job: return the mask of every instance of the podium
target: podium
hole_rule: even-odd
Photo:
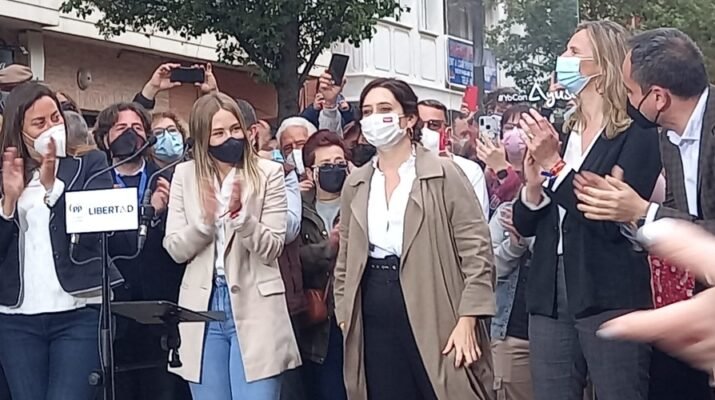
[[[127,318],[143,325],[162,325],[164,329],[161,339],[162,348],[170,353],[169,365],[174,369],[182,366],[179,353],[181,342],[179,332],[179,323],[188,322],[220,322],[226,320],[223,312],[214,312],[210,311],[200,312],[189,310],[169,301],[128,301],[126,302],[111,302],[111,310],[113,314]],[[90,385],[97,386],[102,385],[102,375],[99,371],[90,375]],[[100,305],[91,305],[95,308]]]

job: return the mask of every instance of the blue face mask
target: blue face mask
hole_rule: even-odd
[[[183,139],[181,133],[175,130],[169,130],[165,129],[155,133],[157,138],[157,142],[154,147],[155,156],[160,160],[167,162],[173,161],[182,155],[184,148]]]
[[[571,56],[560,56],[557,60],[556,70],[557,82],[568,90],[572,95],[578,95],[586,86],[593,76],[589,77],[583,76],[580,71],[580,63],[584,60],[592,60],[592,58],[583,58]]]

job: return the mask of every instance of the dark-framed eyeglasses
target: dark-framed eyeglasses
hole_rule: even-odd
[[[443,128],[446,124],[446,121],[442,120],[438,120],[436,119],[434,120],[428,120],[424,122],[428,129],[436,131],[438,131]]]

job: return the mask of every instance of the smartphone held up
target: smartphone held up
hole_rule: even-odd
[[[178,67],[176,68],[172,68],[170,72],[170,81],[175,82],[192,84],[199,83],[203,83],[205,80],[205,69],[198,67]]]

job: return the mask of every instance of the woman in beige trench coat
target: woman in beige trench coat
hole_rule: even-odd
[[[363,90],[360,103],[363,116],[361,123],[366,140],[377,148],[378,154],[375,159],[352,173],[345,184],[341,202],[340,247],[335,274],[336,317],[344,333],[345,351],[344,363],[346,386],[350,400],[417,399],[464,400],[492,398],[492,370],[486,321],[494,313],[492,255],[489,232],[477,199],[466,178],[451,160],[439,157],[413,142],[420,138],[412,133],[418,124],[416,95],[406,83],[392,79],[377,79]]]

